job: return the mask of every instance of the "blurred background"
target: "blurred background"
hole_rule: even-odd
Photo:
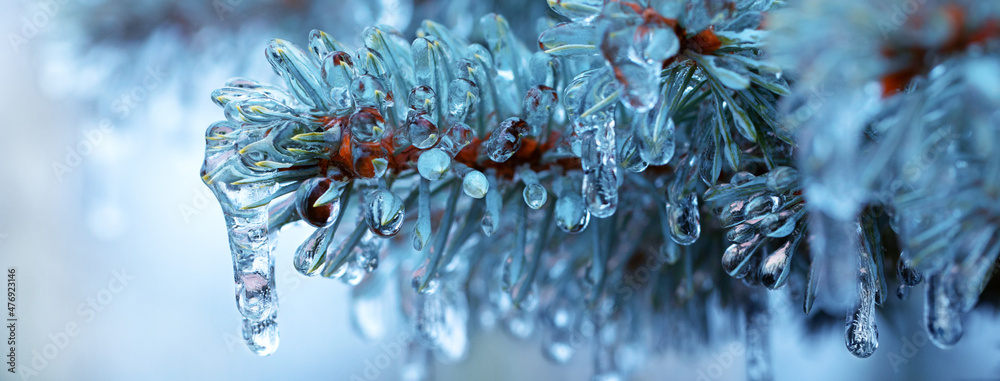
[[[309,1],[205,0],[194,2],[140,1],[12,1],[5,3],[0,18],[4,38],[0,53],[0,159],[0,267],[17,267],[17,368],[20,374],[0,372],[0,379],[72,380],[278,379],[395,380],[402,360],[392,348],[398,341],[364,342],[352,330],[347,309],[350,288],[342,283],[301,277],[291,266],[292,251],[308,235],[308,229],[285,229],[277,251],[277,275],[281,306],[281,346],[273,356],[257,357],[244,347],[233,295],[232,267],[221,209],[197,174],[203,158],[204,130],[211,122],[222,119],[222,111],[209,101],[209,93],[230,77],[240,76],[278,83],[261,53],[268,39],[277,37],[304,44],[309,31],[316,27],[353,46],[365,26],[378,23],[392,25],[411,38],[417,21],[431,17],[469,36],[479,15],[492,11],[503,12],[530,42],[536,34],[534,19],[547,14],[545,0],[516,0],[499,6],[474,0]],[[845,350],[841,328],[809,333],[799,324],[800,304],[778,294],[771,303],[783,304],[770,332],[775,375],[778,380],[903,379],[907,380],[996,379],[1000,371],[1000,331],[995,312],[975,312],[966,321],[966,337],[950,351],[931,346],[922,327],[922,300],[889,301],[910,312],[900,325],[880,324],[880,347],[873,357],[859,360]],[[498,332],[475,332],[467,360],[459,364],[434,364],[434,380],[588,380],[593,359],[588,349],[581,350],[567,366],[555,366],[543,359],[538,340],[518,341]],[[745,376],[743,356],[733,340],[651,358],[636,380],[741,380]],[[390,365],[366,372],[378,357],[389,354]],[[923,284],[912,291],[922,295]]]

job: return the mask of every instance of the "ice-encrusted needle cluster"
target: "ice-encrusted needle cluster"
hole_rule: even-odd
[[[226,217],[234,265],[237,299],[247,343],[258,354],[272,353],[277,345],[274,250],[278,230],[296,222],[316,229],[296,251],[292,262],[299,273],[339,279],[355,287],[350,315],[359,332],[370,339],[384,335],[393,320],[377,312],[399,308],[414,338],[404,372],[426,376],[428,358],[452,361],[464,358],[473,329],[500,326],[517,338],[540,332],[545,355],[557,363],[567,362],[584,342],[594,345],[594,379],[627,378],[652,353],[714,336],[705,317],[722,302],[745,311],[749,378],[770,379],[767,341],[749,337],[767,329],[767,295],[745,285],[777,289],[789,283],[805,284],[804,310],[809,315],[815,306],[847,315],[845,343],[855,356],[869,357],[877,347],[876,308],[887,296],[886,257],[897,259],[901,296],[924,277],[928,279],[928,327],[936,343],[949,345],[961,336],[960,315],[973,307],[1000,249],[994,239],[992,179],[972,176],[994,173],[991,125],[996,94],[971,78],[997,80],[1000,70],[974,46],[996,40],[996,31],[971,22],[941,54],[905,67],[917,48],[904,28],[880,42],[867,35],[864,46],[887,47],[885,59],[843,74],[824,65],[840,50],[857,61],[876,60],[845,47],[809,48],[819,59],[797,59],[794,46],[816,46],[833,16],[869,6],[848,2],[798,7],[764,1],[646,0],[549,0],[560,19],[542,19],[537,51],[515,38],[507,19],[492,13],[479,19],[480,43],[473,43],[436,22],[424,21],[412,41],[386,27],[366,28],[356,49],[314,30],[305,47],[274,39],[264,53],[284,83],[281,87],[236,78],[211,94],[227,118],[209,127],[202,177],[217,195]],[[804,100],[833,74],[840,75],[830,103],[818,106]],[[901,152],[922,154],[933,148],[943,154],[913,172]],[[899,237],[904,253],[889,253],[884,241]],[[960,247],[943,248],[939,243],[957,239]],[[855,28],[860,37],[877,29]]]

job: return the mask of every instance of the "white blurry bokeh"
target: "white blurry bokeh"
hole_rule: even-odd
[[[162,45],[106,51],[61,45],[56,26],[42,26],[39,35],[16,47],[4,37],[0,56],[0,267],[17,266],[18,286],[17,368],[38,373],[25,379],[45,380],[314,379],[351,380],[353,375],[367,380],[365,370],[396,341],[366,342],[353,333],[348,317],[349,288],[339,282],[298,276],[290,265],[293,250],[309,232],[302,228],[282,232],[276,271],[280,293],[280,347],[275,354],[262,358],[251,354],[242,343],[233,293],[232,268],[221,210],[197,174],[202,160],[204,128],[223,116],[207,94],[233,75],[272,79],[262,53],[264,42],[275,36],[302,42],[312,26],[302,26],[296,35],[271,36],[266,28],[242,28],[238,41],[175,48],[170,31],[152,36],[164,40]],[[993,317],[974,316],[967,320],[966,337],[954,348],[944,352],[923,340],[913,353],[903,347],[921,334],[922,304],[919,297],[904,303],[913,318],[901,327],[880,323],[880,347],[872,359],[854,359],[844,347],[842,331],[807,337],[797,322],[780,316],[771,333],[772,357],[778,380],[996,378],[999,330]],[[440,380],[588,380],[592,368],[589,348],[580,351],[568,366],[555,366],[543,360],[538,339],[520,342],[497,332],[474,333],[468,359],[460,364],[434,364],[434,375]],[[744,379],[743,356],[727,357],[728,342],[714,348],[654,357],[635,380]],[[39,9],[33,2],[20,2],[0,12],[0,32],[21,33],[24,21]],[[395,357],[374,379],[397,380],[401,357]],[[147,93],[123,111],[121,96]],[[115,272],[129,276],[126,286],[119,288]],[[147,74],[162,71],[163,79],[147,80]],[[0,379],[23,379],[3,371]],[[110,122],[111,129],[101,130],[101,120]],[[78,326],[67,335],[67,324]]]

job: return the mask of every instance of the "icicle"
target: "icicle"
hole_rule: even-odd
[[[878,332],[875,320],[875,307],[878,290],[876,264],[872,255],[864,245],[860,245],[858,253],[858,281],[857,288],[858,296],[854,307],[847,315],[846,345],[849,351],[857,357],[862,358],[870,357],[878,347]],[[862,227],[858,225],[858,236],[862,234]]]
[[[432,235],[430,216],[430,190],[429,188],[430,180],[423,178],[419,182],[418,197],[418,219],[414,227],[414,231],[412,241],[414,249],[421,252]]]
[[[435,88],[437,105],[435,106],[439,113],[434,115],[438,118],[433,120],[437,124],[444,123],[444,118],[439,114],[451,111],[448,105],[449,97],[447,93],[450,80],[449,66],[440,44],[434,36],[428,36],[415,39],[411,45],[411,49],[414,65],[414,71],[416,84]]]
[[[499,226],[499,220],[501,215],[502,199],[501,191],[497,185],[497,181],[494,174],[486,176],[489,181],[489,188],[485,196],[485,206],[486,210],[482,219],[482,230],[487,237],[492,236],[497,230]]]
[[[259,321],[255,321],[247,318],[243,318],[242,331],[244,340],[249,349],[256,354],[260,356],[266,356],[271,354],[277,349],[279,342],[279,332],[276,320],[276,311],[266,318]]]
[[[367,196],[368,202],[365,214],[365,219],[372,232],[384,237],[389,237],[395,235],[399,230],[402,224],[404,216],[404,204],[402,199],[394,193],[385,189],[380,189]]]
[[[575,127],[583,140],[583,154],[581,159],[584,175],[581,190],[589,211],[594,217],[605,218],[613,215],[617,207],[618,197],[618,169],[614,127],[615,123],[611,117],[596,117],[590,118],[583,118]]]
[[[519,172],[521,179],[525,185],[522,195],[526,204],[533,209],[540,209],[546,203],[548,192],[539,182],[536,173],[528,167],[523,167]]]
[[[451,163],[451,158],[442,149],[434,148],[429,150],[422,152],[418,159],[417,167],[418,171],[422,177],[428,180],[435,181],[443,179],[447,173]]]
[[[945,270],[927,277],[926,289],[925,321],[928,334],[932,342],[940,348],[945,349],[949,348],[958,342],[963,335],[963,327],[957,297],[951,289],[955,280],[952,270]]]

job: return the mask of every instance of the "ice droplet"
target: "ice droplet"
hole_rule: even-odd
[[[668,219],[672,240],[681,245],[689,245],[695,242],[699,238],[701,230],[700,223],[700,213],[698,209],[698,202],[697,195],[691,192],[668,204]]]
[[[618,156],[621,166],[630,172],[637,173],[644,171],[649,165],[641,156],[636,145],[633,136],[627,136],[619,151]]]
[[[418,171],[423,178],[433,181],[439,180],[445,177],[449,168],[451,163],[451,157],[441,149],[435,148],[422,152],[419,157],[417,165]]]
[[[349,119],[349,125],[352,137],[355,141],[366,142],[376,142],[382,139],[385,129],[385,121],[377,109],[366,107],[352,114]]]
[[[368,107],[377,108],[383,106],[391,96],[383,83],[377,78],[371,75],[358,75],[353,81],[351,87],[351,93],[355,104],[359,107]]]
[[[906,286],[914,286],[920,283],[923,279],[923,274],[912,266],[912,261],[908,252],[904,250],[900,254],[897,263],[897,277],[902,284]]]
[[[544,205],[547,199],[547,190],[540,184],[536,173],[529,168],[526,167],[519,171],[521,178],[525,185],[522,195],[527,205],[533,209],[539,209]]]
[[[486,176],[477,170],[470,170],[463,176],[463,190],[465,194],[473,198],[477,198],[477,199],[485,197],[490,187]]]
[[[492,161],[500,163],[504,162],[511,158],[521,147],[521,136],[528,131],[528,124],[518,117],[511,117],[500,123],[493,131],[487,140],[484,145],[487,154]]]
[[[279,333],[275,315],[273,315],[263,320],[259,321],[243,318],[243,325],[242,329],[244,341],[251,351],[260,356],[265,356],[269,355],[275,351],[279,344]]]
[[[436,110],[436,95],[434,90],[430,86],[424,85],[420,85],[413,88],[409,94],[408,99],[408,107],[414,111],[422,112],[433,115]]]
[[[366,222],[373,233],[386,237],[395,235],[399,230],[403,222],[404,210],[404,204],[402,199],[394,193],[385,189],[379,189],[368,196],[368,204],[365,215]]]
[[[670,116],[670,111],[662,108],[650,110],[646,118],[636,117],[633,129],[635,143],[643,160],[654,166],[666,165],[674,155],[675,147],[674,135],[675,127],[674,121]]]
[[[307,276],[311,276],[315,275],[322,265],[326,250],[328,247],[333,235],[331,228],[325,227],[316,229],[298,248],[293,258],[293,265],[300,274]]]
[[[314,177],[303,182],[299,187],[295,194],[296,202],[296,209],[302,219],[314,227],[322,227],[330,225],[340,210],[341,203],[339,197],[339,193],[342,192],[342,186],[338,184],[334,184],[333,180],[325,177]],[[328,192],[331,192],[338,196],[328,202],[317,205],[317,201],[322,202],[321,197],[325,199],[329,197]]]
[[[405,130],[407,131],[409,140],[414,147],[421,149],[427,149],[437,143],[439,138],[439,131],[437,126],[432,120],[429,114],[422,112],[417,112],[411,111],[407,117]]]
[[[585,230],[590,220],[590,213],[587,209],[581,196],[574,192],[567,192],[556,200],[555,220],[558,227],[565,232],[570,233],[578,233]]]

